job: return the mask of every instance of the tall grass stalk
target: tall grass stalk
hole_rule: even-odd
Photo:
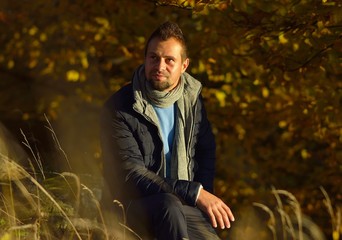
[[[294,212],[297,219],[298,225],[298,234],[299,240],[303,240],[303,233],[302,228],[303,230],[302,221],[302,214],[300,205],[295,196],[291,193],[285,190],[275,190],[275,192],[281,195],[285,195],[288,199],[288,202],[289,204],[292,208]]]
[[[78,239],[82,240],[81,236],[80,235],[72,222],[68,216],[62,208],[46,189],[33,177],[22,167],[18,164],[13,161],[9,162],[8,162],[9,160],[2,158],[3,161],[8,163],[11,165],[15,166],[16,171],[18,172],[20,176],[23,176],[28,179],[37,187],[38,187],[41,192],[46,195],[51,202],[52,202],[65,218],[67,222],[69,222],[70,225],[76,235]],[[12,195],[10,196],[12,200],[14,199],[13,194],[13,192],[11,192]],[[14,210],[13,216],[15,219],[15,212]],[[14,209],[14,202],[13,201],[12,205]]]
[[[93,192],[86,186],[82,184],[83,189],[89,192],[92,197],[92,199],[94,202],[97,208],[101,221],[101,222],[103,226],[103,230],[106,237],[106,240],[109,240],[109,236],[107,227],[102,213],[100,204],[96,197],[95,197]]]
[[[0,153],[0,179],[5,182],[2,186],[2,191],[4,204],[6,207],[8,214],[8,216],[11,216],[8,220],[11,226],[16,226],[17,222],[16,220],[15,203],[14,205],[13,190],[12,179],[18,179],[22,178],[22,176],[17,170],[16,165],[9,161],[8,162],[8,157]]]
[[[44,179],[45,179],[45,176],[42,162],[40,156],[39,151],[38,153],[37,148],[36,146],[36,151],[34,151],[29,142],[27,138],[22,129],[20,129],[20,131],[24,139],[24,141],[22,141],[22,144],[27,147],[30,151],[31,154],[36,162],[41,173]]]
[[[9,232],[14,232],[27,229],[32,229],[34,234],[34,240],[38,240],[40,239],[39,232],[39,224],[37,220],[35,223],[36,224],[28,224],[17,226],[13,226],[9,228]],[[17,233],[16,235],[18,235]]]
[[[67,162],[68,165],[70,169],[72,169],[70,163],[69,159],[66,153],[61,146],[61,145],[58,139],[57,135],[54,130],[47,116],[46,115],[45,113],[44,116],[48,125],[49,126],[45,126],[50,132],[53,139],[55,143],[56,147],[62,154]]]
[[[285,226],[286,222],[285,216],[282,214],[284,211],[284,209],[282,201],[274,186],[273,185],[271,190],[276,200],[277,204],[277,211],[278,211],[280,215],[281,225],[284,226]],[[287,238],[287,234],[285,228],[286,227],[282,227],[282,231],[283,239],[285,239]]]
[[[332,229],[332,236],[333,240],[339,240],[340,238],[340,232],[342,228],[341,215],[341,208],[339,207],[336,208],[336,213],[334,213],[334,211],[331,200],[328,194],[325,189],[321,186],[320,185],[320,190],[321,190],[325,198],[325,200],[323,200],[323,202],[327,209],[331,219]]]
[[[121,209],[122,210],[123,220],[123,224],[119,224],[124,227],[123,230],[123,234],[124,240],[125,240],[126,236],[126,225],[127,223],[125,210],[123,205],[120,201],[116,200],[114,200],[113,203],[117,204]]]
[[[273,211],[269,210],[271,209],[266,206],[266,205],[259,203],[253,203],[253,205],[262,209],[263,210],[268,214],[270,218],[267,224],[268,228],[271,230],[273,237],[274,240],[277,240],[277,236],[275,227],[276,223],[275,217]]]
[[[136,236],[139,240],[143,240],[134,230],[130,228],[126,225],[121,223],[118,224],[123,227],[123,228],[128,230]]]
[[[64,172],[60,174],[59,175],[64,178],[65,182],[68,184],[70,189],[74,195],[76,200],[75,203],[75,211],[78,215],[79,211],[80,203],[81,187],[81,183],[80,179],[76,174],[68,172]],[[70,177],[74,179],[76,184],[76,194],[73,189],[67,180],[66,177]]]
[[[25,196],[32,208],[37,209],[37,205],[32,196],[29,192],[25,186],[20,180],[20,179],[24,178],[24,176],[18,172],[18,170],[15,164],[6,156],[1,153],[0,154],[1,163],[0,166],[3,168],[1,169],[5,168],[5,173],[6,171],[8,175],[8,179],[4,179],[3,175],[5,174],[0,174],[0,180],[4,180],[9,182],[5,184],[10,186],[13,181],[16,185],[21,191],[24,196]]]
[[[290,217],[283,209],[278,209],[278,213],[279,212],[281,217],[284,219],[284,223],[282,223],[282,227],[284,231],[289,233],[291,235],[291,239],[295,240],[299,238],[297,237],[296,236],[296,235],[294,227]],[[287,233],[286,236],[287,238]]]
[[[2,193],[0,196],[3,203],[4,209],[5,210],[1,209],[0,208],[0,212],[6,215],[7,219],[11,226],[15,226],[17,223],[20,224],[21,224],[20,220],[16,218],[16,216],[11,214],[9,210],[9,208],[7,204],[7,201],[4,195]]]

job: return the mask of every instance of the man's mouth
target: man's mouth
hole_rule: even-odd
[[[165,75],[161,74],[152,74],[153,79],[160,80],[164,79],[167,77]]]

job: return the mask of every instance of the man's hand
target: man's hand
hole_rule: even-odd
[[[235,220],[235,219],[232,212],[228,206],[219,198],[207,191],[202,188],[200,191],[199,196],[197,200],[197,205],[199,209],[200,209],[208,215],[211,221],[212,226],[215,228],[219,225],[223,230],[225,227],[230,228],[231,225],[230,222]]]

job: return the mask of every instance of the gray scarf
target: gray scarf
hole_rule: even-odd
[[[142,78],[141,74],[139,78],[140,82],[140,86],[142,86],[142,90],[146,95],[150,103],[154,106],[162,108],[165,108],[170,106],[180,99],[184,92],[184,81],[181,80],[177,86],[171,91],[167,92],[159,91],[152,88],[151,84],[147,81],[145,79],[145,74]]]
[[[185,77],[190,75],[182,74],[181,79],[177,87],[169,92],[163,92],[153,89],[145,77],[144,67],[142,64],[136,71],[133,78],[133,87],[135,92],[141,97],[146,100],[151,104],[158,107],[167,107],[177,102],[177,112],[175,122],[175,133],[171,157],[171,178],[182,180],[191,180],[191,175],[189,167],[189,160],[187,152],[187,148],[185,139],[189,139],[191,134],[189,129],[192,129],[193,119],[191,104],[184,96]],[[143,111],[145,114],[148,113],[150,118],[159,126],[159,123],[155,113],[152,113],[150,109],[149,111]],[[165,158],[163,164],[163,170],[161,176],[166,177],[166,171]]]

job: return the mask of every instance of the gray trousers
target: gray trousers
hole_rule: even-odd
[[[210,223],[208,218],[202,211],[195,207],[184,205],[175,195],[164,193],[162,194],[156,194],[137,200],[132,201],[127,210],[127,216],[128,226],[132,228],[142,239],[175,240],[181,240],[185,239],[196,240],[214,240],[219,238]]]

